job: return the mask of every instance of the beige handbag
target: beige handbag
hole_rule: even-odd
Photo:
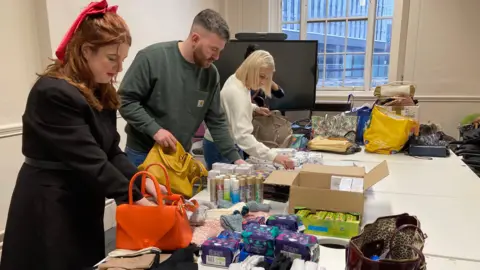
[[[254,129],[253,134],[258,141],[264,143],[267,147],[274,148],[289,148],[293,140],[293,132],[291,127],[291,123],[285,118],[275,114],[269,116],[265,116],[255,115],[252,122]]]
[[[384,85],[380,85],[376,87],[375,88],[374,92],[374,96],[379,97],[385,97],[404,96],[408,96],[413,97],[415,94],[416,87],[414,83],[403,81],[394,81],[396,82],[391,82]]]

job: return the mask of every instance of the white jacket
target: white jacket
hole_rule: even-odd
[[[269,148],[262,143],[257,141],[255,137],[252,134],[253,130],[253,126],[252,122],[253,118],[253,113],[258,106],[251,102],[251,96],[250,92],[237,77],[234,73],[226,81],[220,93],[220,97],[221,105],[225,112],[228,121],[230,133],[236,145],[242,150],[251,156],[266,160],[273,161],[277,154],[275,150]],[[207,129],[205,132],[204,138],[210,141],[214,141]]]

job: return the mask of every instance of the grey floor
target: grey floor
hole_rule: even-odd
[[[115,240],[116,234],[115,227],[113,227],[105,232],[105,253],[106,255],[110,252],[114,250],[116,245]]]

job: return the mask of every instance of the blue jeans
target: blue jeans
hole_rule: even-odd
[[[205,162],[209,171],[210,170],[212,169],[212,165],[217,162],[230,164],[233,162],[222,156],[216,144],[215,143],[205,139],[203,139],[203,150]],[[241,157],[243,157],[243,151],[237,148]]]
[[[126,147],[125,150],[127,157],[136,167],[140,166],[145,160],[148,154],[149,153],[145,153],[138,151],[134,150],[128,147]]]

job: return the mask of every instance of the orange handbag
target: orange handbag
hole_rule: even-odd
[[[135,174],[130,181],[128,193],[130,203],[117,206],[116,213],[117,228],[116,229],[116,249],[138,250],[150,247],[156,247],[162,250],[174,250],[187,247],[192,242],[193,233],[189,223],[186,211],[195,211],[198,207],[198,203],[193,200],[188,205],[182,196],[171,193],[170,182],[166,168],[161,164],[155,163],[147,167],[146,170],[152,166],[160,166],[165,174],[166,181],[167,195],[162,195],[159,185],[154,175],[146,171],[141,171]],[[141,206],[133,204],[132,190],[134,183],[138,176],[141,176],[141,192],[145,195],[145,184],[147,177],[153,180],[157,196],[157,206]]]

